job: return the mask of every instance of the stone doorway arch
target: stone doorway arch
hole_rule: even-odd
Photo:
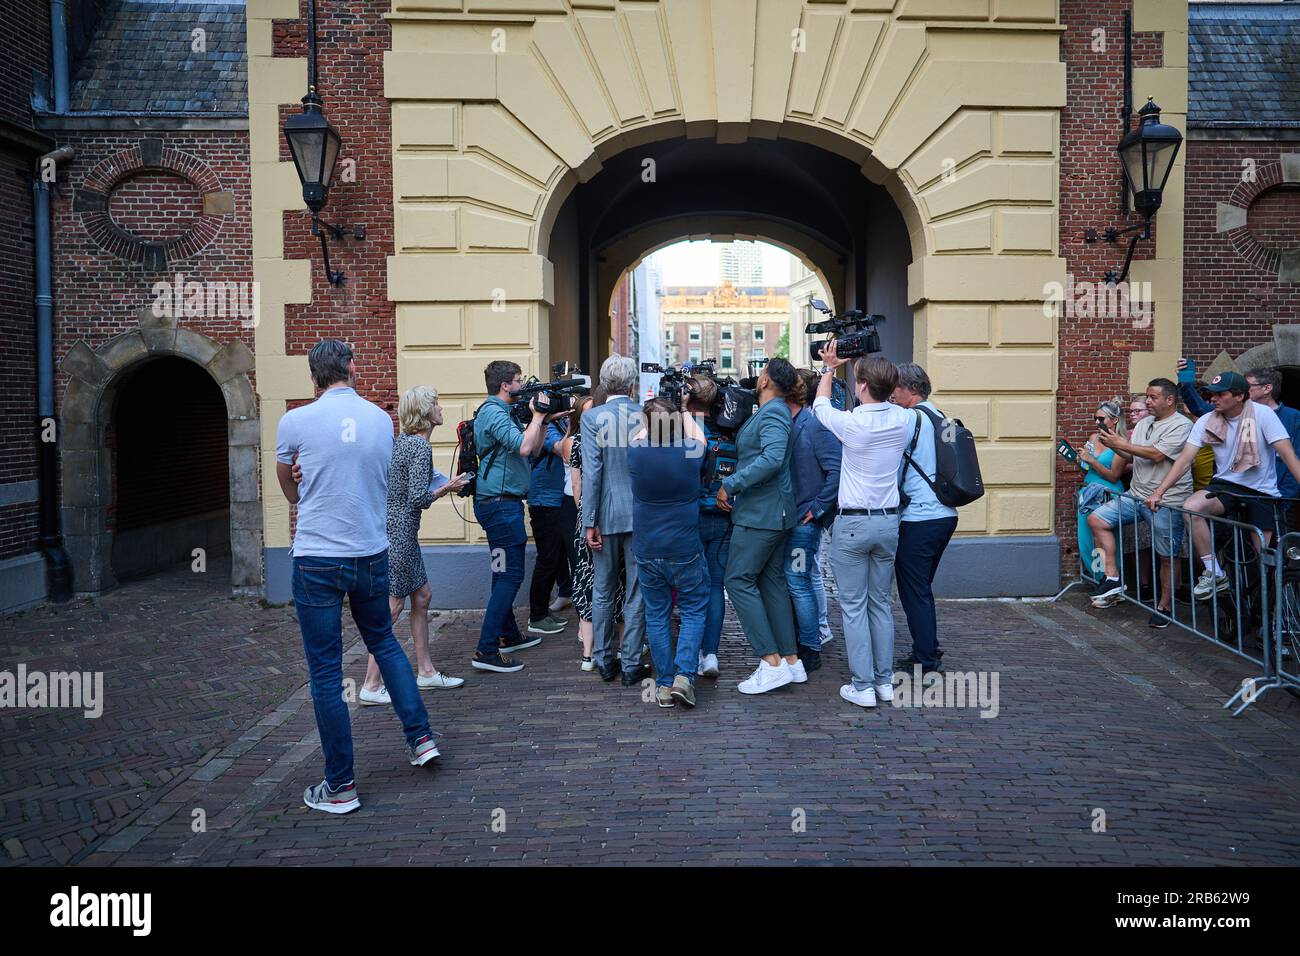
[[[228,458],[230,501],[231,586],[239,593],[258,593],[261,588],[262,517],[259,496],[259,424],[256,399],[248,373],[254,368],[254,355],[242,341],[221,342],[191,330],[177,327],[175,318],[154,316],[150,307],[141,311],[138,328],[114,337],[95,347],[79,339],[62,359],[61,370],[69,377],[60,408],[62,492],[61,508],[65,545],[72,569],[74,589],[79,593],[98,593],[117,584],[112,565],[113,535],[107,517],[113,494],[112,455],[106,439],[116,393],[127,374],[154,358],[177,357],[195,363],[212,377],[224,396],[228,425]]]
[[[1272,341],[1258,344],[1242,352],[1234,360],[1225,349],[1201,374],[1200,378],[1203,383],[1207,383],[1216,375],[1224,371],[1235,371],[1244,373],[1254,368],[1277,367],[1283,375],[1282,401],[1293,406],[1300,394],[1300,323],[1274,324],[1272,331]]]

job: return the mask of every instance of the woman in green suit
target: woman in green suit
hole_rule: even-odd
[[[807,682],[806,670],[797,655],[796,630],[784,568],[786,532],[797,522],[790,472],[792,421],[786,398],[799,399],[803,386],[796,370],[786,359],[773,358],[758,379],[759,408],[742,426],[736,437],[738,460],[735,472],[724,480],[717,494],[718,507],[730,512],[733,530],[725,577],[726,588],[744,631],[760,661],[752,676],[737,686],[741,693],[758,694],[789,684]]]

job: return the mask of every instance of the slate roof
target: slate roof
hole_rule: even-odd
[[[1300,2],[1276,3],[1193,3],[1189,5],[1189,103],[1188,126],[1205,128],[1300,127]]]
[[[71,104],[72,111],[193,114],[247,116],[247,90],[245,9],[243,2],[191,2],[180,0],[109,0],[72,81]],[[206,52],[192,51],[194,29],[203,29]]]

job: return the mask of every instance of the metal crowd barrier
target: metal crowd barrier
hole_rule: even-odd
[[[1288,533],[1283,509],[1295,504],[1297,499],[1265,498],[1274,504],[1275,519],[1270,541],[1253,525],[1221,517],[1190,512],[1178,507],[1161,505],[1182,516],[1182,545],[1173,555],[1186,573],[1188,600],[1180,601],[1173,567],[1170,571],[1169,613],[1159,610],[1160,578],[1154,527],[1136,516],[1126,521],[1121,507],[1119,527],[1115,528],[1117,572],[1124,588],[1122,599],[1169,620],[1173,624],[1260,667],[1260,675],[1243,679],[1240,689],[1222,705],[1237,716],[1271,688],[1300,689],[1300,551],[1300,533]],[[1210,549],[1229,578],[1229,587],[1198,600],[1191,593],[1204,565],[1193,553],[1191,520],[1207,522],[1210,535]],[[1080,555],[1080,580],[1071,583],[1057,595],[1057,599],[1077,584],[1094,584],[1093,555]],[[1150,568],[1145,560],[1133,560],[1142,554],[1141,526],[1150,529]],[[1104,500],[1126,499],[1145,507],[1145,502],[1135,496],[1107,491]],[[1131,540],[1131,556],[1126,556],[1126,532]],[[1169,531],[1166,550],[1172,550],[1173,529]],[[1143,599],[1144,590],[1150,587],[1150,604]]]

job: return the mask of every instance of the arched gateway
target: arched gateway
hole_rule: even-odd
[[[384,94],[391,103],[394,253],[388,260],[388,297],[396,303],[398,389],[429,381],[440,387],[450,421],[481,402],[483,365],[509,357],[541,375],[559,358],[598,364],[605,347],[607,287],[601,256],[620,271],[667,235],[772,234],[829,276],[837,304],[886,312],[897,327],[910,326],[911,355],[932,374],[940,404],[978,436],[988,495],[965,510],[947,567],[949,594],[1053,593],[1060,563],[1052,523],[1056,328],[1043,309],[1044,287],[1065,280],[1065,261],[1058,256],[1059,113],[1067,95],[1055,0],[998,3],[995,18],[984,0],[875,0],[836,5],[795,0],[701,0],[475,3],[470,13],[445,12],[425,0],[395,0],[388,16],[393,42],[384,59]],[[284,355],[283,303],[308,300],[307,263],[278,260],[280,217],[263,211],[254,224],[265,315],[257,339],[265,448],[287,401],[312,395],[299,361],[280,359],[264,374],[260,356]],[[250,100],[269,104],[296,100],[300,65],[250,49]],[[422,531],[435,565],[478,540],[449,507],[430,511]],[[298,209],[302,201],[284,163],[254,163],[254,191],[260,206]],[[268,582],[283,582],[289,531],[286,510],[266,492]],[[250,134],[254,158],[270,159],[278,133],[274,108],[254,113]],[[249,10],[251,37],[288,13],[269,3]]]
[[[262,516],[258,499],[257,454],[260,430],[250,372],[254,356],[241,341],[219,342],[143,310],[140,328],[115,336],[94,349],[79,339],[64,357],[61,369],[69,377],[61,406],[62,514],[65,544],[77,593],[94,593],[113,586],[119,576],[133,576],[191,561],[195,547],[214,557],[230,550],[232,587],[257,590],[261,583]]]

